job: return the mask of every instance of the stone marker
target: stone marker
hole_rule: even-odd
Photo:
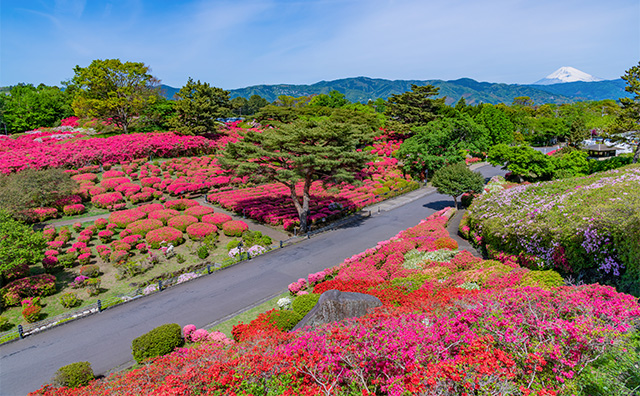
[[[377,297],[367,294],[351,292],[342,292],[338,290],[328,290],[321,295],[318,302],[310,312],[294,327],[292,331],[298,330],[307,326],[316,327],[324,324],[341,321],[348,318],[361,317],[368,313],[376,307],[382,306],[381,302]]]

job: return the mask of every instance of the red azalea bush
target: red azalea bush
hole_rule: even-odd
[[[145,177],[140,179],[140,184],[141,182],[142,187],[154,187],[154,185],[161,183],[162,179],[158,177]]]
[[[141,186],[138,185],[134,183],[124,183],[119,185],[114,188],[115,191],[123,193],[126,197],[129,197],[142,190]]]
[[[114,190],[114,189],[122,184],[129,183],[131,183],[131,180],[125,177],[115,177],[117,178],[104,179],[101,181],[100,186],[110,191]]]
[[[171,227],[175,228],[183,232],[187,229],[188,226],[198,222],[198,220],[195,216],[185,215],[179,215],[169,219],[167,225]]]
[[[119,192],[110,192],[112,193],[107,193],[96,195],[91,198],[91,201],[93,205],[99,208],[108,208],[119,203],[123,203],[124,199],[123,195]]]
[[[231,221],[232,221],[232,217],[228,215],[221,213],[213,213],[211,214],[203,215],[201,221],[207,223],[215,225],[219,227],[220,227],[225,223]]]
[[[4,304],[7,306],[17,305],[24,298],[38,296],[46,296],[55,293],[56,289],[55,280],[55,276],[48,274],[41,274],[19,279],[9,283],[0,290]]]
[[[172,227],[163,227],[158,229],[153,230],[147,233],[146,238],[147,243],[151,248],[158,249],[163,241],[168,244],[172,244],[176,246],[180,245],[184,241],[182,232]]]
[[[103,179],[108,179],[122,177],[126,174],[125,173],[121,171],[115,170],[110,170],[103,173]]]
[[[28,221],[33,222],[41,222],[45,221],[49,219],[56,218],[58,215],[58,210],[55,208],[43,207],[38,208],[28,209],[22,212],[27,217]]]
[[[154,193],[152,192],[139,192],[141,193],[136,193],[131,195],[127,195],[127,196],[132,204],[139,204],[137,203],[152,201],[154,198]]]
[[[71,205],[67,205],[63,207],[63,212],[64,214],[69,216],[81,214],[85,212],[85,206],[81,204],[75,204]]]
[[[194,216],[198,218],[198,220],[201,220],[204,215],[208,215],[209,214],[214,213],[214,209],[209,207],[198,205],[199,206],[194,206],[187,208],[184,212],[185,215],[190,215]]]
[[[218,229],[215,225],[204,223],[197,223],[189,225],[186,230],[189,237],[193,240],[200,240],[204,239],[208,235],[217,233]]]
[[[159,220],[149,218],[151,219],[144,219],[131,223],[126,227],[134,234],[138,234],[145,237],[147,233],[153,230],[163,227],[163,222]]]
[[[128,209],[130,210],[125,210],[111,213],[109,217],[109,222],[113,223],[120,228],[125,228],[129,224],[138,221],[147,217],[147,213],[136,209]]]
[[[180,211],[183,211],[188,208],[200,205],[197,201],[189,199],[180,199],[176,200],[170,200],[165,202],[165,207],[168,209],[172,209]]]
[[[102,243],[107,243],[110,241],[114,234],[114,232],[110,230],[103,230],[98,232],[98,237]]]
[[[162,204],[156,203],[152,203],[150,204],[142,205],[138,207],[136,209],[144,212],[148,214],[152,212],[160,210],[164,210],[164,206]]]
[[[148,214],[149,219],[156,219],[161,221],[166,225],[171,218],[180,215],[180,212],[176,210],[172,209],[162,209],[164,210],[160,210],[154,211]]]
[[[223,231],[226,236],[237,237],[242,236],[243,233],[249,229],[248,225],[244,222],[239,220],[234,220],[227,222],[225,222],[222,226]]]

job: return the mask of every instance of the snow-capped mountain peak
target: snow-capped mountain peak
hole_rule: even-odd
[[[546,77],[542,79],[535,82],[534,84],[547,85],[561,83],[581,81],[586,82],[602,81],[603,79],[593,76],[587,73],[581,71],[572,67],[562,67],[557,70]]]

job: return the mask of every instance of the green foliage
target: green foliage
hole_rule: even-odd
[[[181,254],[176,254],[176,259],[179,264],[181,264],[185,262],[186,261],[185,257]]]
[[[269,104],[268,101],[259,95],[254,94],[250,98],[249,96],[248,105],[248,114],[255,114],[261,110],[261,109]]]
[[[588,154],[584,151],[573,149],[569,149],[569,151],[556,156],[552,156],[551,159],[553,166],[555,170],[554,175],[555,178],[564,178],[569,177],[584,176],[590,173],[590,160],[587,159]]]
[[[625,91],[630,93],[633,97],[619,98],[622,108],[619,113],[614,125],[609,128],[610,136],[617,142],[624,142],[635,147],[633,158],[633,163],[638,163],[640,160],[640,128],[637,127],[640,122],[640,61],[636,66],[632,67],[626,71],[622,78],[626,83]]]
[[[198,247],[197,251],[197,255],[200,259],[204,260],[205,259],[209,256],[209,250],[206,245],[202,245]]]
[[[184,346],[184,341],[181,328],[178,324],[173,323],[162,325],[139,337],[135,338],[132,342],[132,354],[135,360],[139,363],[147,359],[168,354],[172,352],[175,348]]]
[[[217,128],[216,118],[226,117],[231,115],[231,104],[229,98],[229,92],[220,88],[212,87],[207,83],[203,83],[199,80],[195,83],[191,77],[175,96],[176,101],[174,107],[176,115],[171,121],[171,124],[179,134],[195,135],[215,132]]]
[[[578,379],[577,384],[579,394],[595,396],[626,396],[635,395],[640,389],[640,332],[637,330],[630,334],[624,343],[615,346],[606,352],[598,359],[594,362],[588,365]]]
[[[59,300],[62,306],[66,308],[71,308],[76,306],[80,304],[81,300],[79,300],[76,294],[72,292],[62,294],[59,298]]]
[[[301,318],[305,316],[317,303],[320,297],[320,294],[310,293],[312,294],[301,295],[295,298],[292,304],[292,309],[299,314]]]
[[[485,127],[488,131],[490,140],[492,145],[503,143],[508,144],[512,142],[514,138],[513,135],[515,129],[513,124],[504,113],[504,112],[495,106],[489,104],[481,105],[480,113],[473,118],[479,124]]]
[[[0,316],[0,331],[5,331],[12,327],[12,325],[9,320],[9,319],[3,316]]]
[[[32,219],[24,209],[50,206],[57,200],[69,196],[78,185],[70,176],[61,169],[53,168],[40,170],[30,169],[26,169],[18,173],[14,173],[0,176],[0,208],[7,210],[15,217],[26,221]]]
[[[345,95],[336,90],[331,90],[328,95],[326,94],[320,94],[313,97],[309,102],[309,106],[321,106],[333,108],[337,108],[342,107],[348,104],[349,102],[345,97]]]
[[[6,278],[14,269],[24,265],[32,265],[41,262],[44,258],[44,250],[47,245],[43,237],[41,232],[34,232],[31,227],[13,219],[7,212],[0,210],[0,235],[3,235],[0,239],[0,276]]]
[[[624,155],[609,158],[604,160],[595,160],[589,161],[589,173],[603,172],[622,167],[631,164],[633,160],[633,156],[630,154],[622,154]]]
[[[555,271],[551,270],[547,270],[543,271],[533,270],[535,271],[530,271],[525,274],[520,284],[522,286],[530,286],[539,287],[547,289],[563,286],[564,285],[564,281],[560,274]]]
[[[149,67],[140,62],[127,62],[123,63],[118,59],[112,59],[100,60],[94,60],[88,67],[75,66],[74,70],[75,76],[67,83],[67,89],[74,95],[73,106],[76,115],[80,117],[94,117],[104,121],[108,119],[126,134],[133,121],[150,105],[156,102],[160,94],[155,88],[159,82],[149,72]]]
[[[425,252],[422,257],[423,260],[442,262],[448,262],[452,259],[458,254],[458,250],[438,249],[440,250]]]
[[[63,266],[65,268],[70,268],[74,266],[75,265],[76,255],[75,253],[67,253],[57,256],[59,265]]]
[[[318,179],[326,180],[330,178],[334,182],[353,182],[355,175],[371,157],[370,153],[356,151],[356,147],[371,136],[371,132],[364,127],[327,120],[298,120],[291,124],[284,125],[280,128],[268,129],[260,133],[249,130],[244,135],[244,139],[228,144],[220,163],[223,168],[233,170],[240,176],[248,176],[257,182],[280,182],[289,188],[292,200],[300,218],[302,232],[307,231],[311,183]],[[300,181],[304,181],[302,197],[298,196],[294,187]]]
[[[237,239],[233,239],[227,243],[226,248],[228,251],[235,248],[239,246],[242,241]]]
[[[456,287],[464,289],[469,290],[480,290],[480,285],[479,285],[475,282],[465,282],[461,284]]]
[[[297,312],[293,310],[276,310],[271,312],[269,316],[269,321],[282,331],[290,331],[303,317]]]
[[[0,94],[0,112],[2,116],[2,121],[6,126],[6,131],[10,134],[31,130],[41,127],[52,127],[62,119],[73,115],[73,111],[71,107],[71,100],[66,92],[54,86],[50,87],[42,84],[36,87],[30,84],[19,84],[10,88],[8,95]],[[0,132],[4,133],[4,129]]]
[[[478,172],[473,172],[463,163],[460,163],[444,167],[435,172],[432,181],[432,185],[437,188],[439,193],[454,197],[455,208],[458,209],[458,202],[457,198],[464,193],[478,193],[482,191],[484,184],[484,177]]]
[[[242,240],[244,245],[248,248],[252,246],[257,245],[268,247],[272,244],[272,239],[268,236],[263,234],[259,231],[255,231],[247,230],[242,235]]]
[[[81,362],[77,362],[61,367],[56,373],[54,379],[54,383],[59,386],[74,388],[87,385],[91,380],[96,379],[90,363],[86,361]]]
[[[422,179],[426,176],[424,171],[433,172],[448,164],[458,163],[464,160],[463,149],[474,153],[483,152],[488,149],[488,132],[484,127],[477,124],[466,114],[455,118],[447,118],[431,122],[427,126],[414,128],[415,135],[403,142],[395,156],[403,163],[404,171]]]
[[[515,176],[528,181],[549,180],[553,177],[555,168],[550,157],[527,146],[520,146],[510,147],[504,144],[498,144],[491,149],[486,160],[496,166],[503,165],[503,169],[507,169]]]
[[[411,90],[402,94],[393,94],[387,100],[385,114],[390,118],[405,124],[420,125],[425,125],[437,118],[437,114],[444,105],[444,98],[436,99],[432,99],[439,94],[439,89],[431,85],[418,86],[412,83]]]

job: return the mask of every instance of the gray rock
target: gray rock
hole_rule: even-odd
[[[382,306],[381,302],[377,297],[366,294],[351,292],[342,292],[338,290],[328,290],[321,295],[318,302],[310,312],[294,327],[292,331],[301,329],[307,326],[316,327],[324,324],[341,321],[348,318],[361,317],[372,311],[376,307]]]

